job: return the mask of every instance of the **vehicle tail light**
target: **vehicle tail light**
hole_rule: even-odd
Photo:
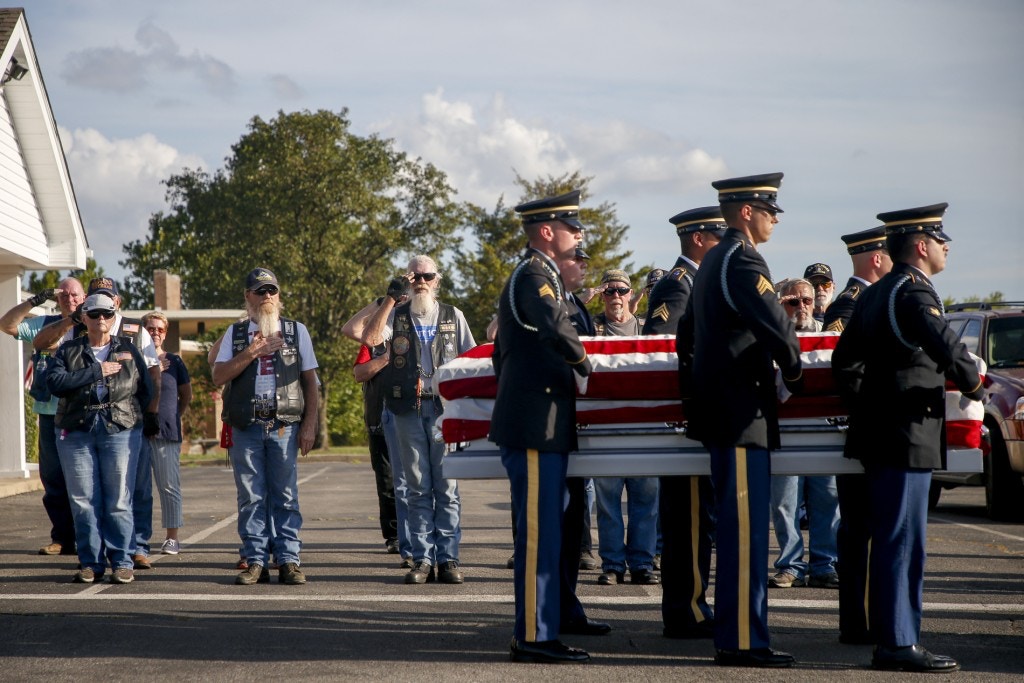
[[[1013,419],[1018,420],[1024,420],[1024,397],[1019,397],[1016,402],[1013,415]]]

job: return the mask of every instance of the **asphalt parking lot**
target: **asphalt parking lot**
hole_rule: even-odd
[[[798,588],[770,592],[770,621],[774,647],[794,653],[798,667],[776,673],[715,667],[710,642],[667,640],[661,637],[660,586],[597,586],[597,572],[581,572],[580,596],[591,617],[610,622],[614,630],[604,637],[566,637],[566,642],[587,649],[594,659],[587,665],[557,666],[510,663],[507,656],[513,614],[511,572],[503,567],[511,551],[507,484],[497,480],[462,481],[464,585],[405,585],[396,555],[386,555],[377,523],[373,476],[368,462],[327,462],[309,457],[300,463],[300,500],[304,516],[302,566],[310,581],[304,586],[233,584],[238,543],[235,525],[235,494],[231,472],[223,466],[190,467],[182,470],[185,515],[180,556],[158,556],[151,571],[137,571],[134,584],[82,586],[70,583],[77,560],[72,557],[43,557],[35,553],[47,540],[48,525],[37,491],[0,499],[0,644],[1,680],[240,680],[284,678],[294,680],[453,680],[458,681],[561,680],[838,680],[861,681],[906,679],[906,675],[870,671],[870,647],[838,644],[836,592],[824,589]],[[963,488],[945,492],[930,522],[923,644],[933,651],[955,656],[963,667],[956,680],[1020,680],[1024,672],[1024,525],[996,524],[984,518],[982,490]]]

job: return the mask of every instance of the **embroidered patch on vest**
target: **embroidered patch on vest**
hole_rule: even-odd
[[[400,355],[406,354],[409,350],[410,346],[410,342],[409,338],[402,336],[398,336],[393,339],[392,344],[392,349],[395,354]]]
[[[139,329],[139,325],[135,324],[123,323],[122,326],[122,332],[129,333],[138,333]]]

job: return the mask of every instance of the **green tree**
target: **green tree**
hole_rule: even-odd
[[[502,196],[492,211],[467,203],[463,207],[463,225],[472,237],[454,249],[455,282],[454,293],[457,305],[463,310],[477,340],[484,339],[483,332],[496,310],[498,298],[506,280],[523,251],[526,240],[520,220],[511,207],[507,207]],[[621,250],[629,226],[619,222],[614,203],[604,202],[595,207],[588,206],[590,177],[577,171],[556,177],[548,176],[530,181],[517,174],[515,183],[523,191],[516,204],[581,189],[580,219],[586,226],[583,245],[589,256],[587,286],[596,285],[604,269],[617,268],[629,271],[637,285],[650,267],[636,269],[629,260],[633,251]],[[601,307],[601,302],[595,299],[590,305],[596,313]]]
[[[222,168],[212,173],[189,169],[166,180],[168,209],[151,217],[148,238],[125,245],[126,288],[136,305],[152,305],[152,271],[160,267],[181,275],[183,304],[192,308],[236,307],[241,303],[244,275],[256,265],[272,269],[280,281],[285,315],[302,321],[310,330],[319,363],[322,385],[321,434],[327,435],[326,406],[333,404],[329,391],[334,384],[353,383],[350,370],[357,346],[340,335],[341,325],[381,291],[403,260],[416,253],[440,254],[458,224],[459,212],[444,174],[433,166],[396,150],[392,140],[352,134],[346,110],[336,113],[322,110],[279,114],[274,120],[254,118]],[[355,415],[361,409],[358,401],[344,406]]]
[[[977,302],[990,303],[1005,301],[1005,297],[1003,293],[997,290],[992,292],[987,296],[983,298],[976,295],[971,295],[963,299],[960,303],[973,303]],[[943,304],[946,308],[959,302],[953,297],[947,297],[943,299]]]
[[[67,277],[74,277],[80,281],[83,288],[87,288],[91,280],[105,275],[103,270],[93,258],[87,258],[85,270],[69,270],[62,275],[60,271],[55,270],[41,271],[33,271],[29,273],[27,291],[37,292],[45,288],[56,288],[61,280]]]

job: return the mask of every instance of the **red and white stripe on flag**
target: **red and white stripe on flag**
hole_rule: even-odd
[[[675,338],[669,334],[632,337],[582,337],[593,370],[586,391],[577,401],[577,423],[583,425],[648,422],[653,424],[685,421],[679,400]],[[434,376],[434,388],[446,402],[440,428],[447,444],[486,438],[497,385],[491,360],[493,344],[482,344],[439,368]],[[831,372],[831,355],[840,335],[834,332],[798,333],[804,377],[804,391],[779,405],[780,418],[832,417],[846,414],[836,394]],[[957,436],[950,444],[970,441],[966,434],[973,428],[969,425],[956,427]],[[960,396],[957,392],[953,405],[958,406]],[[979,421],[975,430],[980,441]]]

